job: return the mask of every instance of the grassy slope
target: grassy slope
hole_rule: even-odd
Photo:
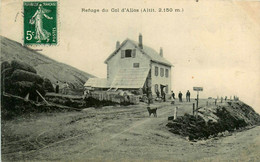
[[[56,61],[50,58],[32,50],[32,49],[23,46],[19,43],[11,40],[2,36],[0,36],[1,42],[1,57],[0,62],[6,61],[17,60],[27,63],[32,66],[36,69],[38,74],[42,76],[50,79],[52,83],[54,83],[58,80],[59,81],[66,82],[70,83],[71,86],[75,88],[81,88],[86,81],[90,78],[95,76],[79,70],[73,67]]]

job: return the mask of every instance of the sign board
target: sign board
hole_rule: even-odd
[[[196,91],[203,91],[203,87],[193,87],[193,90]]]

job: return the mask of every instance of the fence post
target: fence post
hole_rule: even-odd
[[[175,107],[174,118],[175,121],[177,118],[177,113],[178,107]]]
[[[195,103],[193,103],[193,117],[194,115],[195,107]]]

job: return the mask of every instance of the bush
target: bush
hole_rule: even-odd
[[[17,69],[23,70],[28,72],[35,73],[36,75],[37,71],[33,67],[23,62],[17,61],[18,60],[14,60],[10,62],[12,63],[11,64],[12,68],[16,70]]]
[[[19,81],[24,81],[35,82],[39,84],[42,84],[43,82],[42,76],[41,78],[39,75],[38,75],[34,73],[29,72],[22,70],[15,70],[12,75],[11,78],[14,82]]]

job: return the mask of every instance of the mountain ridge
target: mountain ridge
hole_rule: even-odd
[[[75,89],[79,89],[83,88],[84,83],[90,78],[96,77],[93,75],[66,64],[55,60],[28,47],[24,46],[18,42],[14,41],[10,39],[0,35],[1,55],[1,57],[0,62],[16,60],[24,62],[32,66],[36,69],[38,74],[43,77],[50,79],[51,83],[56,83],[56,81],[63,82],[67,82],[70,86],[71,88]]]

